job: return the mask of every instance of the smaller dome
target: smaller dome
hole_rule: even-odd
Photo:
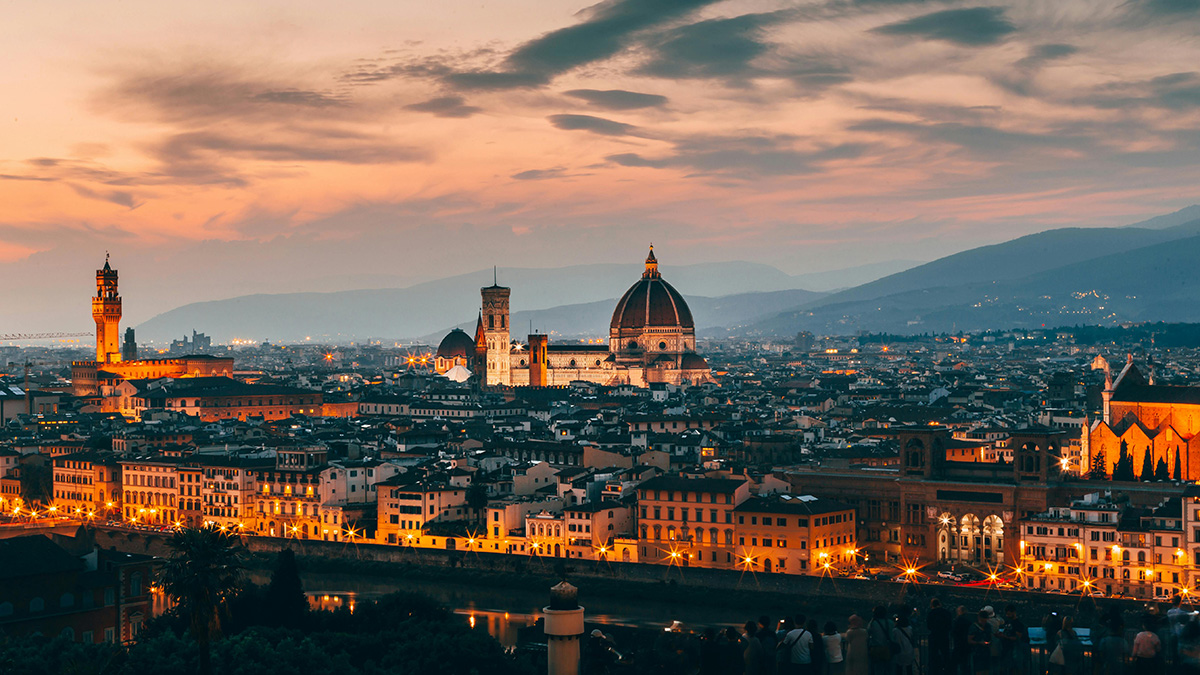
[[[456,357],[469,358],[474,355],[476,345],[474,340],[461,329],[456,328],[449,333],[440,343],[436,353],[437,358],[451,359]]]
[[[707,370],[709,367],[705,359],[696,353],[688,352],[683,355],[681,359],[680,368],[686,370]]]

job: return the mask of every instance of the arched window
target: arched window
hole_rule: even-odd
[[[73,607],[75,603],[75,599],[73,594],[69,592],[65,592],[60,597],[59,604],[61,608],[68,608]]]

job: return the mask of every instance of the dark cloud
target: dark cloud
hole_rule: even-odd
[[[1129,5],[1149,14],[1172,17],[1185,14],[1200,13],[1200,0],[1132,0]]]
[[[455,69],[441,78],[448,84],[463,89],[502,89],[543,86],[556,76],[582,66],[611,58],[629,46],[638,33],[681,19],[720,0],[606,0],[587,9],[583,14],[586,18],[581,23],[550,32],[520,45],[505,57],[498,68],[471,70]]]
[[[1050,61],[1059,60],[1075,54],[1079,51],[1077,47],[1069,44],[1057,43],[1037,45],[1031,48],[1026,56],[1015,64],[1021,69],[1030,70],[1038,67]]]
[[[132,210],[142,204],[136,202],[132,193],[125,191],[107,190],[97,191],[81,185],[72,183],[66,184],[79,195],[87,198],[100,200],[123,206]]]
[[[466,118],[483,111],[478,107],[467,105],[465,99],[460,96],[444,96],[435,98],[423,102],[404,106],[409,110],[431,113],[438,117],[457,118]]]
[[[1189,71],[1160,76],[1149,80],[1128,82],[1117,82],[1101,88],[1091,95],[1077,100],[1077,102],[1109,109],[1137,108],[1144,107],[1161,108],[1180,111],[1200,107],[1200,73]]]
[[[350,99],[336,93],[293,86],[282,82],[243,73],[240,69],[206,62],[183,62],[175,64],[143,66],[116,71],[111,85],[98,92],[93,98],[93,106],[101,112],[166,122],[226,121],[230,120],[267,121],[299,117],[310,119],[314,117],[339,118],[355,114]]]
[[[552,125],[559,129],[566,130],[581,130],[603,135],[616,136],[633,135],[637,128],[632,125],[627,124],[589,115],[569,114],[557,114],[547,117]]]
[[[714,136],[704,135],[683,139],[675,143],[672,153],[661,157],[647,157],[634,153],[615,154],[607,157],[608,161],[622,166],[656,168],[683,168],[707,175],[720,175],[737,178],[799,175],[818,172],[824,162],[859,157],[868,147],[862,144],[845,144],[809,149],[795,148],[797,138],[789,135],[764,135]]]
[[[1093,149],[1095,145],[1094,139],[1085,130],[1067,127],[1050,130],[1044,133],[1014,132],[987,125],[953,122],[931,123],[902,122],[893,120],[876,119],[862,121],[848,126],[849,130],[892,135],[906,135],[927,144],[949,144],[963,149],[984,159],[997,160],[1002,159],[1023,158],[1042,151],[1070,150],[1075,151]]]
[[[510,176],[514,179],[519,180],[542,180],[559,178],[567,176],[567,171],[565,167],[555,167],[548,169],[535,169],[519,172]]]
[[[646,46],[652,55],[639,71],[652,76],[670,78],[726,78],[745,75],[754,60],[768,52],[769,46],[763,39],[766,27],[780,21],[785,14],[781,13],[749,14],[733,18],[708,20],[674,28],[662,35],[656,35],[653,43]]]
[[[998,43],[1017,30],[1015,26],[1005,17],[1003,7],[977,7],[975,8],[943,10],[875,28],[874,32],[890,35],[919,37],[925,39],[946,41],[965,46],[982,46]]]
[[[159,159],[172,166],[187,165],[228,156],[261,161],[288,162],[314,161],[353,164],[367,164],[418,161],[428,158],[424,152],[415,148],[388,143],[376,136],[323,129],[306,129],[281,132],[273,138],[249,137],[209,131],[199,131],[176,134],[161,145],[156,153]]]
[[[652,107],[664,107],[668,102],[667,97],[659,95],[641,93],[617,89],[611,90],[577,89],[563,92],[568,96],[583,100],[596,107],[608,110],[625,110],[640,109]]]

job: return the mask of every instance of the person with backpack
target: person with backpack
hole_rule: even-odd
[[[887,609],[883,606],[877,606],[873,609],[872,618],[867,628],[870,663],[870,675],[893,675],[893,656],[899,650],[897,645],[892,640],[892,632],[887,619]]]
[[[814,642],[814,636],[807,628],[807,618],[801,613],[795,620],[795,628],[787,634],[783,642],[789,645],[789,657],[790,669],[793,675],[812,675],[812,646]]]
[[[827,675],[844,675],[845,669],[845,658],[844,654],[845,638],[837,629],[834,621],[830,621],[825,624],[822,639],[825,657]]]
[[[907,615],[902,614],[896,619],[891,638],[893,643],[898,645],[899,649],[893,656],[893,663],[896,675],[916,675],[917,651],[912,627]]]

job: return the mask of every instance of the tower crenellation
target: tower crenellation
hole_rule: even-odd
[[[512,384],[510,374],[510,342],[509,307],[510,289],[494,282],[492,286],[481,288],[482,309],[481,319],[484,338],[486,346],[485,383],[489,386],[507,386]]]

